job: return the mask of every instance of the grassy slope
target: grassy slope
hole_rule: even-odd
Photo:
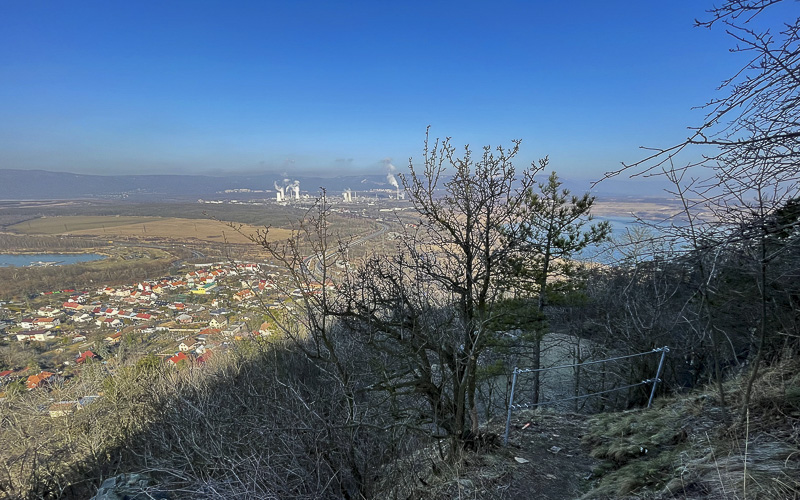
[[[599,478],[595,487],[585,498],[654,498],[674,496],[685,498],[800,498],[800,361],[793,359],[779,363],[765,371],[757,382],[758,386],[747,418],[742,422],[735,421],[737,415],[731,415],[729,425],[712,390],[659,400],[652,409],[598,415],[591,420],[584,441],[592,456],[605,460],[595,473]],[[729,398],[737,409],[741,401],[741,377],[728,382]]]

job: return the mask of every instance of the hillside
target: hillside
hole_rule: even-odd
[[[653,408],[590,415],[539,410],[524,410],[514,415],[508,449],[497,445],[468,456],[460,468],[444,474],[426,476],[411,496],[417,498],[532,499],[735,499],[754,498],[783,500],[800,498],[800,363],[796,359],[783,361],[769,368],[758,381],[752,410],[742,422],[721,407],[712,388],[700,388],[687,394],[670,396],[655,400]],[[742,397],[743,377],[736,377],[726,383],[732,400],[737,405]],[[504,423],[497,421],[486,429],[501,435]]]
[[[480,438],[456,463],[440,458],[441,449],[407,435],[403,446],[386,448],[362,429],[352,457],[337,452],[353,430],[337,417],[342,409],[317,385],[326,375],[304,366],[302,358],[280,347],[244,343],[205,366],[184,366],[174,370],[145,358],[131,364],[114,364],[114,377],[106,378],[100,364],[85,372],[79,383],[50,392],[50,396],[66,400],[93,390],[103,396],[78,413],[55,418],[37,417],[37,406],[47,402],[39,393],[5,403],[3,434],[29,436],[6,449],[0,490],[5,498],[85,498],[94,494],[104,479],[137,479],[123,489],[128,494],[145,492],[158,498],[362,498],[348,481],[350,460],[369,473],[369,498],[472,499],[749,498],[782,499],[800,498],[800,377],[797,360],[785,360],[767,369],[757,382],[757,397],[745,422],[727,424],[713,392],[704,390],[657,399],[653,408],[590,415],[529,409],[514,414],[509,447],[502,447],[500,437],[504,423],[501,417],[490,422]],[[741,378],[727,381],[732,401],[740,397]]]

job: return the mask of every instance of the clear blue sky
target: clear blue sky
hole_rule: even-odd
[[[703,114],[690,109],[713,96],[715,87],[743,63],[740,57],[727,53],[732,41],[722,31],[693,28],[693,22],[712,2],[681,0],[667,2],[633,1],[510,2],[326,1],[56,1],[25,0],[0,2],[0,168],[42,169],[97,173],[209,172],[275,170],[339,173],[346,167],[364,172],[384,173],[382,160],[388,157],[399,167],[420,156],[426,126],[431,124],[433,136],[452,136],[457,144],[509,144],[515,137],[523,140],[522,162],[550,154],[552,167],[565,176],[594,177],[642,155],[637,147],[669,145],[687,136],[686,126],[700,123]]]

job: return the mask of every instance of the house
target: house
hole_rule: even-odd
[[[107,317],[104,318],[100,318],[96,320],[97,327],[98,326],[113,328],[117,328],[123,324],[121,320],[117,318]]]
[[[220,334],[221,330],[217,328],[213,328],[209,327],[202,330],[198,332],[197,337],[202,336],[200,335],[207,337],[211,335]]]
[[[189,359],[187,355],[183,352],[181,352],[169,358],[168,357],[168,362],[172,363],[173,365],[177,365],[182,361],[188,361]]]
[[[60,319],[52,317],[40,317],[33,320],[33,324],[34,328],[52,329],[61,324]]]
[[[31,330],[18,332],[16,335],[18,341],[33,341],[44,342],[55,338],[55,334],[47,330],[42,329],[38,330]]]
[[[62,311],[58,309],[51,306],[41,307],[43,308],[38,309],[38,313],[40,317],[44,317],[53,318],[58,316],[62,314]]]
[[[207,294],[211,292],[217,288],[217,284],[212,282],[210,283],[202,284],[191,290],[191,293],[196,294]]]
[[[238,292],[236,293],[233,298],[236,301],[243,301],[255,297],[255,293],[250,289],[245,289]]]
[[[215,329],[221,329],[228,325],[228,321],[226,317],[220,316],[216,316],[211,319],[209,323],[209,327]]]
[[[234,336],[239,335],[247,329],[245,323],[236,323],[231,325],[227,328],[221,332],[223,336],[230,337]]]
[[[209,349],[204,349],[204,351],[196,360],[198,364],[205,364],[212,355],[214,353]]]
[[[104,341],[110,344],[116,344],[120,342],[122,334],[121,332],[118,332],[105,338]]]
[[[185,352],[189,351],[197,344],[196,340],[195,340],[191,338],[187,338],[182,341],[181,342],[178,347],[180,351]]]
[[[56,374],[49,372],[43,371],[36,375],[29,376],[26,382],[26,387],[30,390],[41,387],[50,380]]]
[[[18,324],[21,328],[26,329],[30,329],[34,328],[34,320],[37,318],[31,318],[28,317],[20,319],[20,320]]]
[[[73,316],[72,321],[78,323],[87,323],[93,319],[93,315],[86,313],[84,313],[79,316],[77,315]]]
[[[187,314],[184,313],[176,317],[176,319],[179,323],[186,324],[191,323],[193,319],[191,315]]]
[[[83,309],[83,305],[77,302],[68,301],[63,303],[62,306],[65,310],[78,311],[82,309]]]
[[[86,352],[80,353],[76,359],[76,364],[82,364],[88,360],[92,359],[96,359],[99,357],[90,350],[87,350]]]
[[[75,412],[78,406],[78,401],[61,401],[56,403],[51,404],[48,408],[48,413],[51,418],[56,418],[69,415]]]

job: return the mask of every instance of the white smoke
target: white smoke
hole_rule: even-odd
[[[388,172],[386,178],[390,185],[391,185],[397,189],[399,189],[399,185],[394,175],[390,172]]]
[[[386,178],[388,183],[396,189],[397,198],[398,200],[400,195],[399,192],[399,185],[393,173],[396,171],[396,167],[392,163],[390,158],[384,158],[383,162],[387,170]]]
[[[299,180],[292,180],[289,178],[284,178],[280,186],[278,182],[274,182],[274,186],[277,191],[277,197],[278,201],[282,201],[294,199],[300,199],[300,184]]]

